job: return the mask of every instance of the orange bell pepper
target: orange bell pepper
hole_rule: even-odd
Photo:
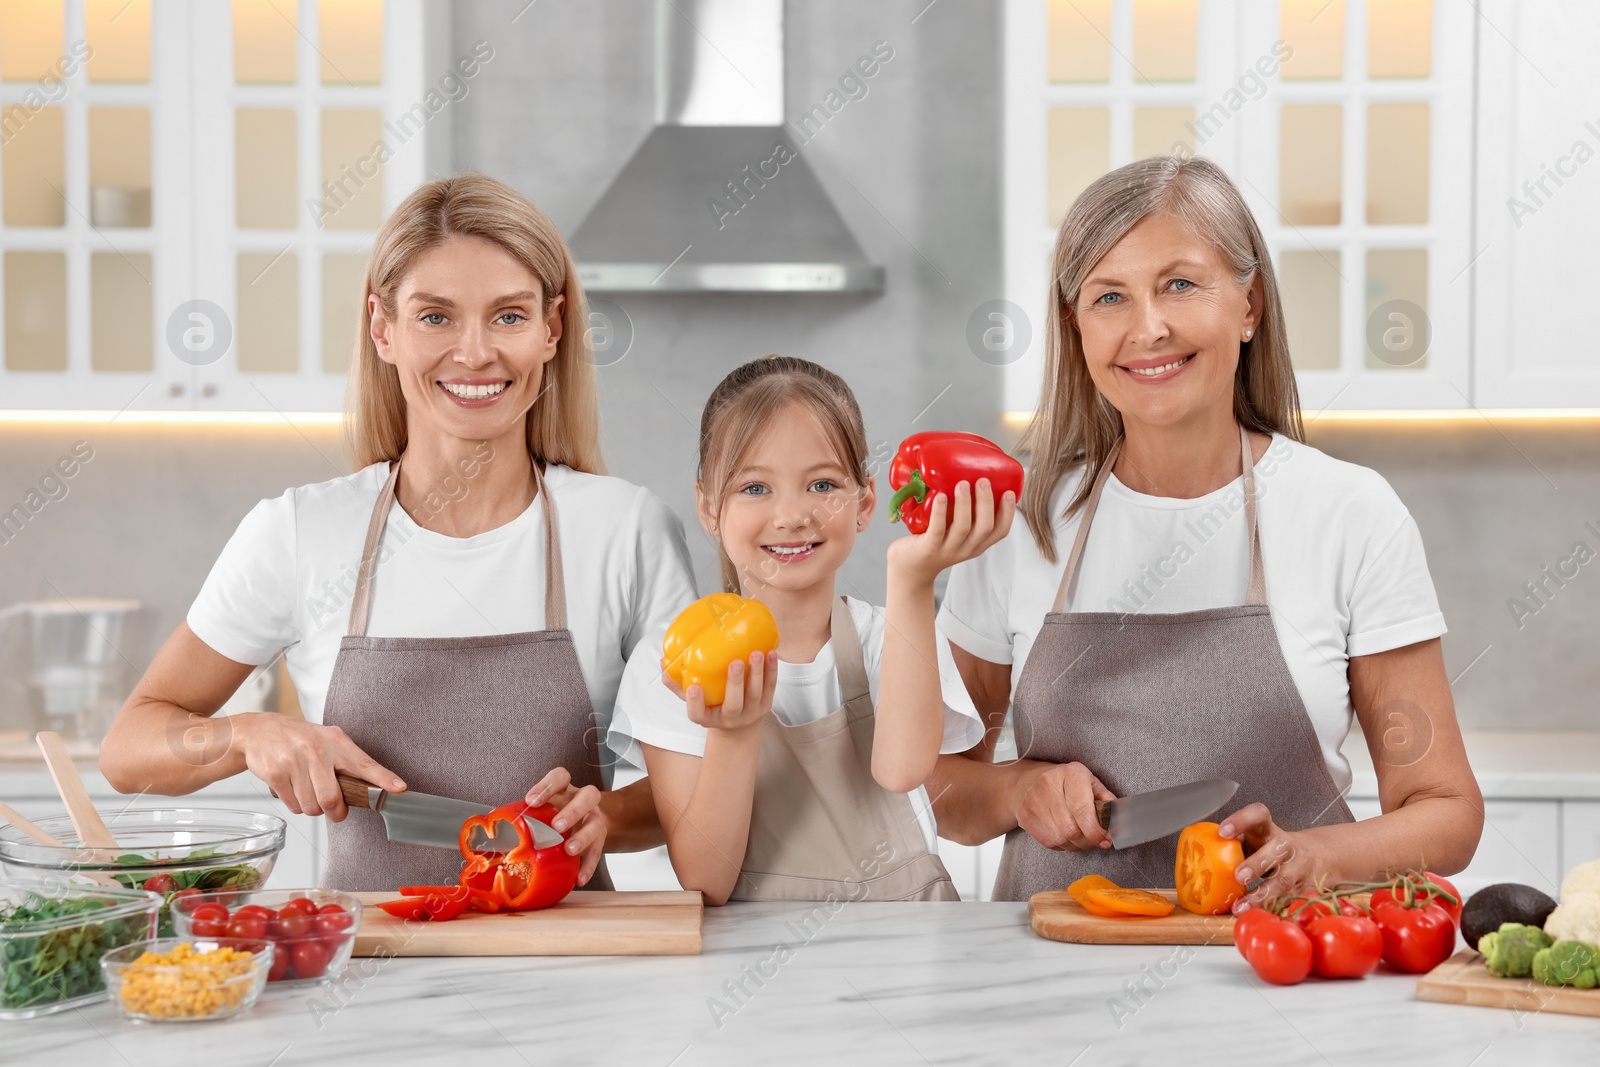
[[[1084,900],[1123,916],[1135,916],[1158,917],[1170,914],[1175,905],[1163,895],[1143,890],[1112,887],[1091,887],[1084,890]]]
[[[1242,842],[1221,837],[1217,822],[1198,822],[1187,827],[1181,832],[1177,847],[1175,867],[1175,884],[1179,906],[1193,913],[1203,915],[1221,915],[1229,912],[1233,903],[1245,893],[1245,887],[1236,880],[1234,872],[1244,859]]]
[[[1124,913],[1106,908],[1087,899],[1086,892],[1090,889],[1110,889],[1119,888],[1109,879],[1099,874],[1090,874],[1077,879],[1066,890],[1089,914],[1104,917],[1114,917]]]
[[[686,690],[691,685],[700,685],[707,706],[721,705],[725,699],[728,668],[733,662],[748,659],[753,653],[775,651],[780,640],[774,616],[764,603],[729,593],[714,593],[699,599],[679,614],[667,630],[663,645],[662,669],[671,679]]]
[[[549,823],[558,811],[551,805],[532,807],[519,800],[463,821],[458,843],[465,861],[458,881],[470,905],[480,911],[543,909],[560,901],[575,887],[582,857],[566,853],[564,845],[536,848],[523,815]],[[511,823],[518,834],[518,843],[507,853],[476,850],[472,845],[473,830],[481,829],[492,838],[499,823]]]

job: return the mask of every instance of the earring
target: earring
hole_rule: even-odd
[[[1247,328],[1244,333],[1244,338],[1247,342],[1251,338],[1253,331]]]

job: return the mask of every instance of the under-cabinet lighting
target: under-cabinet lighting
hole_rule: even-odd
[[[0,410],[0,426],[23,424],[67,424],[189,426],[257,426],[334,427],[342,425],[344,416],[341,412],[183,411]]]

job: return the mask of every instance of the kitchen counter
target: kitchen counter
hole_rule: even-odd
[[[1462,739],[1485,799],[1600,799],[1600,731],[1465,731]],[[1377,797],[1377,780],[1365,738],[1357,724],[1341,749],[1351,764],[1353,777],[1351,797]]]
[[[1046,1064],[1077,1067],[1125,1063],[1440,1064],[1452,1067],[1585,1062],[1593,1057],[1600,1019],[1418,1003],[1414,978],[1379,973],[1357,982],[1309,982],[1289,989],[1261,985],[1231,947],[1078,946],[1044,941],[1030,933],[1022,904],[981,903],[801,905],[783,903],[707,908],[704,953],[699,957],[356,960],[338,988],[269,991],[249,1014],[229,1021],[192,1026],[124,1023],[109,1004],[29,1022],[0,1024],[1,1060],[27,1064],[165,1067],[175,1064],[405,1063],[494,1065],[606,1063],[671,1067],[705,1064]],[[1150,992],[1136,1001],[1128,992],[1141,981]]]

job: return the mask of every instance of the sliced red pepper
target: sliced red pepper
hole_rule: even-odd
[[[457,918],[467,909],[472,899],[470,891],[464,886],[409,886],[400,888],[401,899],[378,903],[378,907],[395,917],[414,920],[445,921]]]
[[[1020,463],[994,443],[978,435],[962,432],[929,431],[911,435],[903,441],[890,466],[889,485],[896,490],[890,502],[890,522],[904,520],[912,534],[924,533],[928,527],[935,496],[944,492],[953,508],[956,486],[963,481],[969,482],[974,492],[979,479],[986,478],[990,481],[997,507],[1004,493],[1011,490],[1020,500],[1024,471]]]
[[[535,808],[517,800],[484,815],[471,817],[463,823],[458,842],[465,861],[459,884],[471,894],[490,895],[500,908],[511,910],[535,910],[553,905],[565,897],[576,885],[582,858],[567,853],[562,844],[540,849],[535,846],[524,816],[548,823],[555,818],[558,810],[548,804]],[[475,831],[480,830],[492,838],[500,823],[511,823],[518,837],[518,844],[506,853],[475,850],[471,842]]]

